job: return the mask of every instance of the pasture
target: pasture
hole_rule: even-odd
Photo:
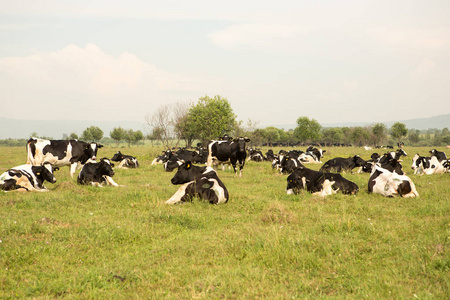
[[[303,192],[298,195],[286,195],[286,176],[273,171],[269,162],[247,162],[241,179],[235,176],[232,170],[218,171],[219,176],[229,190],[231,200],[225,205],[212,205],[200,201],[172,206],[163,204],[179,188],[169,183],[175,172],[164,172],[161,165],[151,166],[151,161],[164,149],[148,147],[117,148],[105,147],[99,150],[98,157],[112,157],[118,150],[137,157],[141,165],[138,169],[115,169],[114,181],[127,187],[102,187],[79,186],[69,175],[69,167],[63,167],[55,173],[58,183],[45,185],[52,191],[45,193],[0,192],[0,298],[35,298],[158,299],[163,298],[182,299],[327,298],[433,298],[448,299],[450,295],[450,174],[419,176],[412,175],[411,160],[415,153],[427,154],[430,148],[404,147],[409,156],[403,158],[403,170],[414,180],[420,198],[387,198],[367,193],[368,174],[342,174],[359,185],[360,191],[357,196],[337,194],[323,198]],[[0,148],[0,172],[26,162],[25,146]],[[322,161],[338,156],[347,157],[357,153],[367,160],[372,152],[359,148],[335,148],[329,147]],[[307,164],[317,171],[322,164]]]

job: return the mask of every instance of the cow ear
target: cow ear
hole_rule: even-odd
[[[186,165],[186,169],[190,169],[191,167],[191,162],[187,162]]]
[[[59,169],[59,167],[55,167],[54,166],[53,171],[58,171]]]
[[[97,148],[101,148],[105,146],[104,145],[98,144],[97,143]]]
[[[42,173],[38,172],[36,174],[37,176],[41,176],[39,175]]]
[[[111,167],[114,167],[115,166],[112,162],[111,165]]]
[[[250,142],[250,139],[246,137],[245,140],[246,142]]]
[[[86,148],[86,150],[89,149],[89,146],[86,146],[85,150]]]

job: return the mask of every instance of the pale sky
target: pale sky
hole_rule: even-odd
[[[2,1],[0,13],[0,117],[19,119],[56,119],[118,121],[122,120],[144,122],[146,114],[152,114],[160,105],[196,101],[199,97],[219,95],[227,98],[239,120],[257,121],[262,125],[293,124],[300,115],[313,118],[322,123],[359,122],[382,122],[427,117],[450,113],[450,1],[364,1],[300,1],[149,1],[33,0]]]

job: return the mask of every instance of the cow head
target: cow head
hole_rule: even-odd
[[[238,151],[241,152],[245,152],[246,150],[246,143],[251,141],[250,140],[250,139],[246,137],[240,137],[236,138],[232,141],[238,144]]]
[[[123,160],[124,158],[123,154],[119,151],[111,158],[111,161],[115,161],[118,162]]]
[[[360,155],[355,155],[353,158],[353,160],[355,164],[357,167],[364,166],[366,162],[366,161],[359,156]]]
[[[193,166],[191,161],[187,161],[179,166],[178,170],[174,176],[171,180],[172,184],[176,185],[177,184],[181,184],[186,183],[193,180],[194,176],[193,175]]]
[[[305,184],[305,180],[301,175],[299,172],[292,172],[287,178],[287,186],[286,190],[287,194],[298,194],[301,189],[306,189]]]
[[[110,177],[114,176],[115,173],[112,168],[114,167],[114,164],[107,158],[102,158],[99,163],[99,171],[100,171],[102,175],[110,176]]]
[[[32,167],[33,171],[37,178],[41,180],[42,181],[47,181],[52,183],[56,183],[56,179],[54,176],[53,171],[56,171],[60,169],[58,168],[53,168],[51,164],[47,162],[40,166],[34,166]]]

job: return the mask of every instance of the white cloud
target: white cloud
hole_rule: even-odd
[[[48,113],[49,108],[53,114],[68,116],[72,114],[74,118],[86,117],[86,119],[102,117],[109,119],[107,115],[99,114],[100,111],[110,112],[110,115],[119,115],[127,119],[135,119],[135,113],[127,115],[127,109],[119,108],[118,104],[123,104],[131,110],[140,111],[143,118],[146,112],[161,103],[181,101],[191,99],[178,99],[175,95],[182,93],[187,96],[204,94],[202,86],[211,86],[211,82],[207,83],[201,79],[167,72],[141,60],[135,55],[128,53],[124,53],[117,57],[109,55],[93,44],[89,44],[84,48],[74,45],[69,45],[60,50],[47,53],[38,53],[23,57],[14,57],[0,58],[0,87],[3,92],[2,98],[6,100],[2,110],[5,117],[26,118],[40,118],[35,115],[43,110]],[[16,103],[24,103],[23,107],[18,107]]]

